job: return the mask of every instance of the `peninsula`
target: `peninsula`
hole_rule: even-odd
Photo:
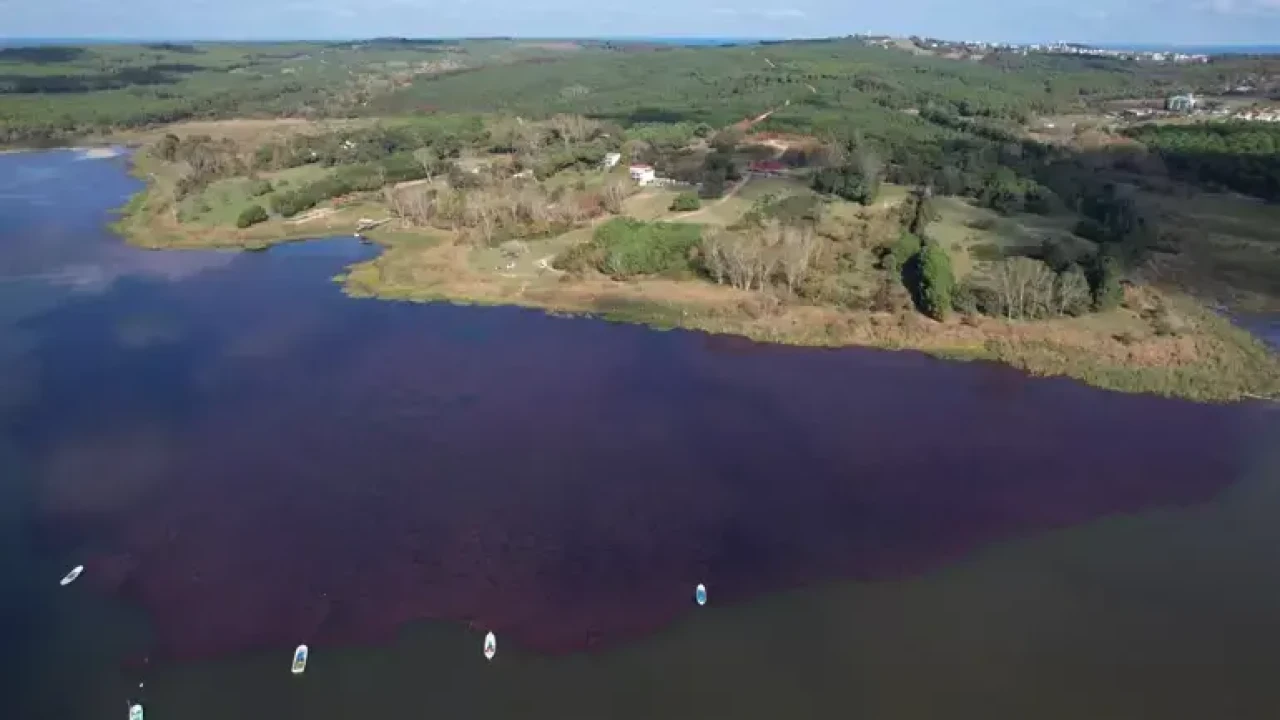
[[[385,250],[338,278],[352,296],[403,300],[511,304],[789,343],[918,349],[947,358],[999,360],[1037,374],[1070,376],[1101,387],[1214,401],[1280,396],[1280,362],[1263,344],[1222,317],[1225,312],[1280,312],[1280,126],[1239,120],[1242,105],[1266,113],[1280,80],[1280,62],[1221,58],[1146,66],[1121,58],[986,49],[957,56],[860,38],[691,48],[596,42],[387,40],[244,47],[214,44],[76,49],[0,51],[3,63],[39,66],[30,83],[49,82],[51,65],[86,84],[78,105],[45,100],[62,113],[57,122],[36,122],[34,105],[7,105],[8,144],[129,143],[135,171],[147,187],[122,210],[117,229],[133,244],[159,249],[266,246],[294,239],[359,232]],[[137,65],[137,82],[116,87],[89,69],[104,56]],[[1166,98],[1198,95],[1233,113],[1203,116]],[[220,94],[200,95],[211,77],[228,84]],[[1250,93],[1234,92],[1245,70]]]

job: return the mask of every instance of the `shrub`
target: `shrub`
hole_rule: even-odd
[[[1090,218],[1082,218],[1075,226],[1073,230],[1074,234],[1091,241],[1098,243],[1102,243],[1110,241],[1106,228],[1102,226],[1099,222]]]
[[[645,222],[618,216],[597,227],[590,242],[567,250],[556,259],[555,266],[563,270],[578,271],[591,267],[618,278],[684,271],[690,269],[690,256],[701,235],[701,227],[693,224],[660,222]]]
[[[180,139],[172,133],[168,133],[158,142],[154,148],[155,154],[162,159],[168,161],[174,161],[180,144]]]
[[[236,222],[238,228],[246,228],[269,219],[267,212],[261,205],[253,204],[244,209],[239,215]]]
[[[968,283],[963,283],[956,287],[952,295],[952,309],[964,315],[972,315],[979,314],[979,301],[977,293],[973,285]]]
[[[1098,255],[1092,264],[1088,277],[1094,310],[1099,311],[1111,310],[1119,306],[1123,298],[1123,290],[1121,284],[1121,271],[1118,263],[1113,257]]]
[[[274,195],[271,200],[272,207],[279,214],[288,217],[309,209],[327,199],[359,191],[377,190],[387,183],[415,179],[425,176],[425,172],[408,153],[390,156],[379,163],[369,163],[339,167],[329,176],[294,189]]]
[[[696,210],[701,207],[701,202],[696,193],[688,192],[684,192],[675,197],[669,207],[670,211],[684,212]]]
[[[825,168],[814,175],[812,187],[817,192],[836,196],[865,205],[870,205],[875,202],[880,190],[881,179],[876,172],[867,173],[853,164],[838,168]]]
[[[1072,248],[1062,241],[1053,239],[1044,239],[1039,250],[1035,255],[1049,266],[1055,273],[1062,273],[1072,267],[1075,261],[1075,254]]]
[[[979,203],[1002,214],[1009,214],[1018,210],[1022,205],[1025,199],[1027,188],[1027,183],[1017,176],[1015,172],[1009,168],[1001,166],[988,175],[978,193]]]
[[[1072,264],[1057,275],[1054,287],[1054,309],[1059,314],[1074,316],[1084,315],[1089,309],[1091,302],[1090,289],[1086,274],[1078,265]]]
[[[952,294],[955,282],[949,255],[937,242],[928,242],[920,252],[920,295],[924,312],[935,319],[943,320],[952,305]]]
[[[922,249],[922,241],[918,236],[904,231],[895,242],[885,250],[881,258],[882,268],[892,273],[899,272]]]
[[[250,180],[247,191],[250,196],[255,197],[265,195],[272,192],[273,188],[272,184],[269,180],[261,178]]]
[[[699,192],[700,197],[709,199],[722,197],[726,188],[726,180],[722,174],[707,174],[700,185]]]
[[[1049,189],[1039,185],[1035,185],[1026,192],[1025,209],[1029,212],[1040,215],[1051,215],[1059,211],[1062,207],[1062,201]]]

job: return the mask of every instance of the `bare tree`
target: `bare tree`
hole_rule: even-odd
[[[423,168],[427,181],[431,182],[441,165],[441,157],[433,148],[427,147],[415,150],[413,154],[415,158]]]
[[[1056,313],[1060,315],[1076,315],[1083,314],[1089,307],[1091,300],[1090,288],[1084,272],[1078,265],[1074,265],[1057,276],[1054,287],[1054,308]]]
[[[1017,257],[997,263],[994,274],[996,296],[1004,315],[1011,319],[1029,319],[1046,316],[1053,306],[1056,276],[1044,262],[1024,257]]]
[[[551,126],[561,138],[567,148],[573,143],[589,139],[598,126],[595,122],[580,115],[570,114],[559,114],[552,117],[550,121]]]
[[[463,191],[450,188],[442,192],[436,199],[436,210],[435,215],[445,227],[457,231],[463,224],[467,215],[468,197]]]
[[[781,244],[782,226],[774,220],[750,226],[738,232],[718,230],[708,232],[704,237],[701,246],[704,265],[715,280],[721,283],[726,281],[733,287],[744,290],[763,289],[776,272],[782,257]]]
[[[760,234],[756,232],[733,233],[727,236],[725,245],[726,269],[731,285],[739,289],[750,290],[755,282],[763,250],[760,240]]]
[[[384,201],[392,215],[398,217],[403,218],[407,218],[403,202],[403,195],[390,187],[384,187],[382,192]]]
[[[700,240],[700,248],[703,264],[705,268],[717,284],[723,284],[728,276],[725,248],[724,247],[727,233],[724,229],[717,227],[709,227],[704,231]]]
[[[494,233],[498,227],[500,222],[499,218],[500,210],[496,197],[490,192],[482,190],[473,192],[468,196],[464,216],[464,221],[467,226],[479,229],[486,245],[491,244]]]
[[[799,225],[786,226],[782,228],[779,259],[788,290],[794,293],[797,286],[807,275],[818,244],[814,225],[809,223],[803,223]]]
[[[704,235],[701,246],[704,264],[708,271],[718,283],[728,282],[732,287],[739,289],[751,289],[755,281],[759,257],[761,249],[757,238],[746,232],[731,232],[719,229],[715,229]]]
[[[828,132],[823,141],[821,153],[822,157],[819,164],[829,167],[839,167],[843,165],[847,162],[848,158],[844,145],[833,133]]]
[[[611,214],[620,214],[623,210],[623,204],[630,191],[630,183],[618,178],[614,178],[606,181],[601,187],[600,196],[605,209]]]
[[[882,176],[883,164],[879,156],[871,146],[865,143],[860,143],[855,150],[855,162],[861,174],[868,182],[877,181]]]

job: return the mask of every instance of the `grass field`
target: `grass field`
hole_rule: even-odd
[[[1076,257],[1083,257],[1095,249],[1094,244],[1073,234],[1071,230],[1077,219],[1074,215],[1066,214],[1048,217],[1026,213],[1004,216],[960,198],[946,197],[934,199],[940,217],[925,230],[927,237],[940,243],[950,251],[957,277],[962,278],[981,267],[982,263],[1020,254],[1035,254],[1047,240],[1073,248]]]
[[[183,199],[179,206],[179,218],[181,222],[216,227],[233,227],[239,214],[246,208],[255,203],[269,208],[272,196],[326,176],[330,170],[313,164],[276,172],[261,174],[260,179],[271,182],[273,191],[254,196],[251,191],[256,181],[241,177],[216,181],[201,191]]]
[[[1168,237],[1177,254],[1158,254],[1144,270],[1146,279],[1161,286],[1187,291],[1232,309],[1254,313],[1280,312],[1280,206],[1230,194],[1196,194],[1190,197],[1144,196],[1172,229]]]

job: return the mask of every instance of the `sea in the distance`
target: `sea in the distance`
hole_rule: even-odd
[[[93,159],[74,151],[0,155],[0,691],[6,720],[124,720],[130,700],[144,703],[148,720],[348,720],[355,718],[683,719],[876,718],[1271,720],[1280,706],[1275,657],[1280,643],[1280,413],[1261,404],[1210,405],[1106,392],[1061,379],[1034,379],[998,364],[945,362],[909,352],[784,347],[520,310],[347,299],[330,278],[376,251],[347,237],[308,241],[257,253],[149,251],[126,247],[104,227],[137,186],[123,158]],[[305,675],[288,671],[296,644],[312,648]],[[500,638],[492,663],[480,651],[488,630]],[[63,573],[82,563],[84,576],[61,588]],[[693,602],[698,582],[709,589],[705,608]]]
[[[1172,44],[1101,44],[1095,46],[1106,49],[1151,52],[1172,52],[1188,54],[1219,55],[1273,55],[1280,54],[1280,45],[1274,44],[1190,44],[1186,45]]]

